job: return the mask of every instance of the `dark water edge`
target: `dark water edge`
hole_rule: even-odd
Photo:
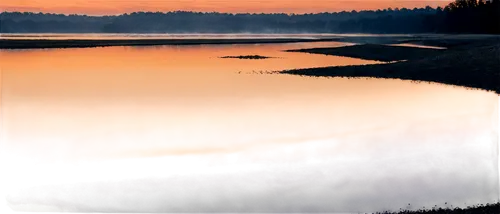
[[[421,51],[414,51],[406,57],[399,57],[398,59],[408,59],[405,61],[401,61],[393,63],[349,66],[299,69],[282,71],[281,73],[297,75],[325,77],[371,77],[421,81],[434,82],[467,87],[482,89],[495,92],[500,94],[500,39],[464,39],[463,40],[455,39],[450,42],[447,50],[427,54]],[[358,51],[357,55],[361,55],[366,59],[380,59],[382,54],[387,54],[384,58],[393,59],[400,50],[387,45],[385,51],[379,51],[382,47],[375,45],[362,45],[354,47]],[[341,56],[348,56],[352,55],[353,51],[345,48],[332,48],[329,50],[322,49],[323,54],[327,54]],[[438,40],[420,40],[420,43],[425,45],[438,43],[447,44],[446,40],[440,39]]]
[[[402,209],[398,211],[390,211],[378,212],[375,214],[496,214],[500,213],[500,203],[497,203],[493,204],[483,204],[472,206],[470,206],[466,208],[439,208],[435,207],[431,209],[425,209],[425,208],[418,210],[404,210]]]
[[[167,45],[212,45],[235,44],[258,44],[281,43],[317,42],[337,41],[337,38],[320,38],[316,39],[300,38],[246,38],[244,39],[240,38],[228,39],[129,39],[125,40],[117,39],[74,39],[64,40],[36,39],[37,40],[29,39],[0,39],[0,49],[31,49],[54,48],[79,48],[96,47],[119,46],[144,46]]]
[[[209,175],[211,179],[205,179],[189,177],[167,181],[163,179],[148,179],[140,181],[119,183],[96,183],[93,189],[68,191],[63,194],[53,194],[48,204],[70,207],[72,212],[174,212],[181,213],[192,212],[207,213],[269,213],[273,212],[300,213],[374,213],[379,212],[418,213],[462,213],[467,210],[491,212],[493,210],[498,211],[499,193],[499,168],[498,150],[471,146],[462,148],[445,148],[423,151],[395,158],[378,159],[372,158],[340,158],[328,160],[320,164],[304,166],[277,166],[247,173],[226,175]],[[21,207],[23,203],[12,203]]]

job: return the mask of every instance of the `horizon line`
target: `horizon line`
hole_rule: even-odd
[[[377,9],[359,10],[354,10],[356,9],[351,10],[333,11],[328,11],[309,13],[302,13],[270,12],[230,12],[208,11],[184,10],[157,11],[153,11],[147,10],[121,13],[113,14],[108,14],[96,15],[81,13],[54,13],[48,12],[16,11],[7,11],[9,10],[0,11],[0,14],[7,13],[30,13],[34,14],[57,15],[62,15],[69,16],[69,15],[86,16],[99,17],[112,16],[129,15],[135,13],[161,13],[163,14],[181,12],[198,13],[209,14],[207,13],[230,14],[234,15],[239,14],[250,14],[254,15],[267,14],[275,14],[298,15],[316,14],[333,13],[352,13],[353,11],[358,12],[375,12],[378,10],[384,11],[385,10],[392,9],[393,11],[397,9],[401,10],[404,9],[410,10],[417,9],[424,9],[428,7],[433,9],[444,8],[440,6],[434,7],[428,5],[424,7],[417,7],[409,8],[405,7],[399,8],[395,8],[389,7]]]

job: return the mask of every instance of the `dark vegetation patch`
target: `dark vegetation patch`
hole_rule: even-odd
[[[497,40],[490,40],[489,43],[481,40],[475,44],[466,44],[466,48],[458,46],[454,48],[442,51],[442,53],[436,55],[416,57],[416,59],[393,63],[364,65],[300,69],[283,71],[282,73],[299,75],[331,77],[364,77],[387,78],[435,82],[476,88],[494,91],[500,94],[500,42]]]
[[[405,60],[416,59],[421,58],[427,56],[434,56],[439,54],[444,51],[439,49],[415,48],[411,47],[391,46],[375,44],[364,44],[362,45],[357,45],[341,47],[331,48],[317,48],[309,49],[289,50],[289,52],[302,52],[319,54],[332,55],[351,57],[365,59],[370,60],[374,60],[387,62]]]
[[[263,59],[275,58],[273,57],[264,56],[258,55],[243,55],[239,56],[224,56],[219,58],[229,59],[227,58],[232,59],[250,59],[254,60]]]
[[[408,210],[400,210],[395,212],[391,211],[379,212],[375,214],[496,214],[500,213],[500,203],[496,203],[494,204],[483,204],[474,206],[470,206],[466,208],[438,208],[436,207],[432,209],[422,209],[414,211]]]

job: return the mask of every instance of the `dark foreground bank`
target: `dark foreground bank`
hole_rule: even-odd
[[[481,211],[477,213],[497,213],[499,196],[498,163],[498,154],[491,146],[490,150],[472,145],[468,147],[451,149],[437,149],[419,152],[404,157],[381,159],[359,158],[342,158],[326,160],[319,164],[274,167],[238,174],[228,174],[176,177],[169,180],[163,178],[112,183],[85,184],[91,188],[85,186],[48,191],[44,201],[30,201],[25,198],[11,197],[9,205],[21,212],[28,202],[42,204],[47,208],[51,204],[53,211],[57,207],[64,207],[65,211],[74,213],[93,212],[175,212],[259,213],[279,212],[284,213],[370,213],[380,212],[415,213],[423,211],[425,213],[463,213],[468,210]]]
[[[16,40],[8,39],[0,39],[0,49],[28,49],[51,48],[76,48],[95,47],[118,46],[143,46],[166,45],[212,45],[235,44],[254,44],[277,43],[287,43],[310,42],[316,42],[335,41],[338,39],[330,38],[311,39],[305,38],[257,38],[239,39],[234,39],[140,39],[118,40],[103,39],[103,40],[94,39],[86,40],[79,39],[65,40],[50,40],[14,39]]]
[[[500,203],[496,203],[494,204],[483,204],[474,206],[470,206],[466,208],[436,208],[438,207],[431,209],[422,209],[414,211],[406,210],[400,210],[395,212],[391,211],[380,212],[376,214],[496,214],[500,213]]]
[[[420,51],[409,53],[407,57],[401,57],[397,60],[406,60],[393,63],[337,67],[312,68],[282,71],[282,73],[298,75],[330,77],[368,77],[401,79],[405,80],[426,81],[483,89],[496,92],[500,94],[500,40],[495,39],[456,39],[446,42],[442,39],[436,40],[422,40],[418,42],[426,45],[439,43],[446,44],[450,44],[447,50],[443,51],[439,50],[433,50],[428,53]],[[386,46],[387,50],[380,52],[381,46],[373,45],[361,45],[356,47],[358,55],[363,55],[365,59],[373,59],[382,58],[379,55],[387,54],[386,58],[390,61],[391,57],[396,57],[398,56],[389,50],[395,50],[394,47]],[[328,54],[342,56],[351,56],[351,53],[355,53],[351,49],[333,48],[330,50],[322,50],[323,54]],[[305,52],[312,52],[309,50],[302,50]]]

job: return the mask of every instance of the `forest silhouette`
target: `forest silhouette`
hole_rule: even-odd
[[[7,33],[477,33],[500,34],[500,0],[485,1],[481,0],[457,0],[445,7],[431,8],[431,7],[408,9],[391,8],[373,11],[359,11],[307,14],[293,14],[277,13],[269,14],[243,13],[233,14],[229,13],[176,11],[172,12],[137,12],[113,16],[97,16],[20,12],[0,12],[0,33]]]

